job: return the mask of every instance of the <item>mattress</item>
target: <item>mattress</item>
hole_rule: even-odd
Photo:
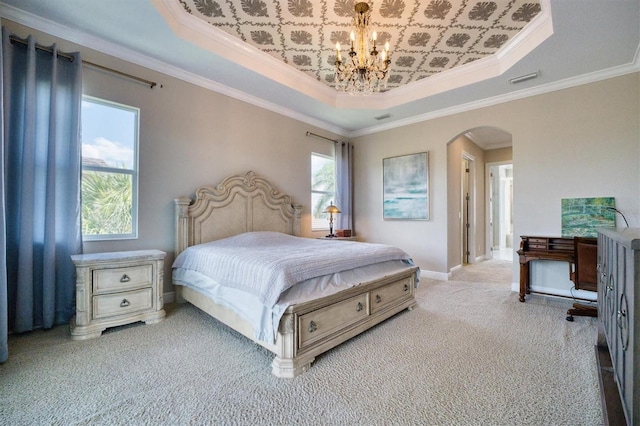
[[[392,260],[403,260],[411,263],[409,255],[401,249],[388,245],[353,242],[349,241],[329,241],[298,237],[276,232],[249,232],[189,247],[177,256],[172,267],[194,270],[214,279],[218,284],[242,290],[255,296],[268,307],[274,306],[283,292],[295,285],[308,279]]]

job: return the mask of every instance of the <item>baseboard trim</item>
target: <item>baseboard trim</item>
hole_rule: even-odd
[[[449,274],[440,272],[432,271],[422,269],[421,268],[420,273],[421,278],[434,279],[434,280],[447,281],[450,279],[451,275],[449,272]]]
[[[537,286],[531,286],[530,289],[532,294],[539,294],[556,297],[595,302],[597,301],[597,293],[595,292],[580,290],[569,290]],[[515,292],[519,292],[519,283],[512,283],[511,290]]]

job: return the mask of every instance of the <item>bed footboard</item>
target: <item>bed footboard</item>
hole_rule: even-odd
[[[405,309],[413,309],[416,305],[415,297],[416,271],[415,267],[340,292],[323,298],[291,306],[287,309],[280,322],[275,344],[271,345],[254,339],[252,326],[232,311],[194,290],[187,287],[181,287],[181,297],[218,320],[274,353],[275,357],[272,363],[272,372],[276,377],[293,378],[307,371],[317,356],[382,322]]]
[[[317,356],[378,324],[405,309],[413,309],[416,305],[415,297],[416,267],[403,272],[361,285],[325,298],[292,306],[286,312],[281,321],[276,347],[276,356],[272,364],[272,372],[276,377],[292,378],[308,370]]]

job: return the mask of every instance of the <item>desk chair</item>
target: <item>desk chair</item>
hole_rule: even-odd
[[[578,237],[574,237],[575,263],[575,270],[572,275],[576,290],[579,289],[597,292],[597,239],[593,238]],[[573,316],[586,316],[597,317],[598,313],[597,306],[588,305],[579,303],[574,303],[572,308],[567,311],[566,321],[573,321]]]

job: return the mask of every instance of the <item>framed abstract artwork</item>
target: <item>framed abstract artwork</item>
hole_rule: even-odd
[[[383,219],[416,220],[429,220],[428,152],[411,154],[383,159]]]

